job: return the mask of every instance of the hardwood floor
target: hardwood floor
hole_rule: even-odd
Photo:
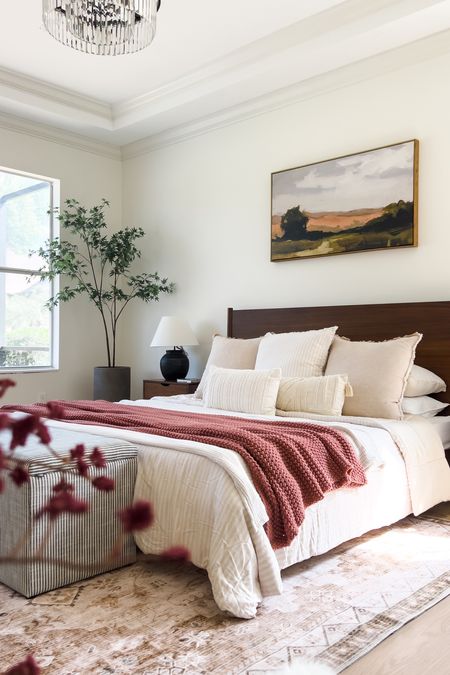
[[[364,657],[356,662],[344,671],[345,675],[450,675],[450,597],[448,597],[389,637]],[[439,518],[450,519],[450,501],[432,510],[434,515]]]
[[[348,675],[450,675],[450,596],[405,626],[343,672]]]

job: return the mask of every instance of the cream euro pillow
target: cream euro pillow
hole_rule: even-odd
[[[202,398],[209,375],[210,366],[235,369],[254,369],[259,345],[262,338],[246,339],[229,338],[217,335],[214,337],[209,357],[202,377],[196,392],[196,398]]]
[[[277,398],[281,375],[280,369],[274,369],[266,371],[261,371],[238,369],[227,369],[214,366],[210,366],[208,380],[204,391],[203,402],[206,407],[251,414],[270,415],[275,415]]]
[[[406,385],[405,394],[406,397],[417,397],[446,391],[446,384],[444,380],[430,370],[414,364],[412,367],[411,372]]]
[[[305,412],[326,415],[341,416],[346,396],[352,395],[352,389],[349,384],[347,375],[339,374],[319,377],[299,378],[282,378],[278,394],[276,406],[278,410],[289,412]]]
[[[275,368],[281,368],[283,377],[315,377],[323,375],[330,347],[337,328],[337,326],[328,328],[308,331],[276,334],[266,334],[260,341],[255,366],[255,370],[265,370]]]
[[[414,360],[416,347],[423,336],[418,333],[411,335],[381,342],[355,342],[336,336],[333,341],[326,369],[326,375],[346,373],[353,388],[353,397],[345,399],[343,410],[343,415],[397,419],[401,419],[403,415],[401,404],[409,374]]]

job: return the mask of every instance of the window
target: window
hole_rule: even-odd
[[[48,213],[59,203],[59,181],[0,168],[0,371],[32,371],[58,368],[58,320],[57,311],[48,309],[44,304],[57,290],[54,283],[40,281],[36,271],[44,264],[39,256],[29,252],[39,248],[56,235],[56,224],[54,216]]]

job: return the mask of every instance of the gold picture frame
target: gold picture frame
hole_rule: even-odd
[[[418,245],[418,178],[419,140],[414,139],[272,173],[271,178],[271,261],[275,262],[366,251],[393,249],[403,247],[414,247]]]

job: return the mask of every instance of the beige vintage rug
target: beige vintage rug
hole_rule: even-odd
[[[294,566],[284,572],[284,595],[265,600],[256,619],[248,621],[231,618],[220,612],[213,601],[206,573],[193,567],[157,561],[147,561],[28,600],[0,585],[0,663],[2,671],[32,650],[46,674],[62,675],[95,674],[171,675],[228,674],[262,675],[286,664],[299,655],[318,659],[339,672],[399,628],[450,593],[450,508],[444,508],[423,518],[408,518],[396,525],[362,537],[327,554]]]

